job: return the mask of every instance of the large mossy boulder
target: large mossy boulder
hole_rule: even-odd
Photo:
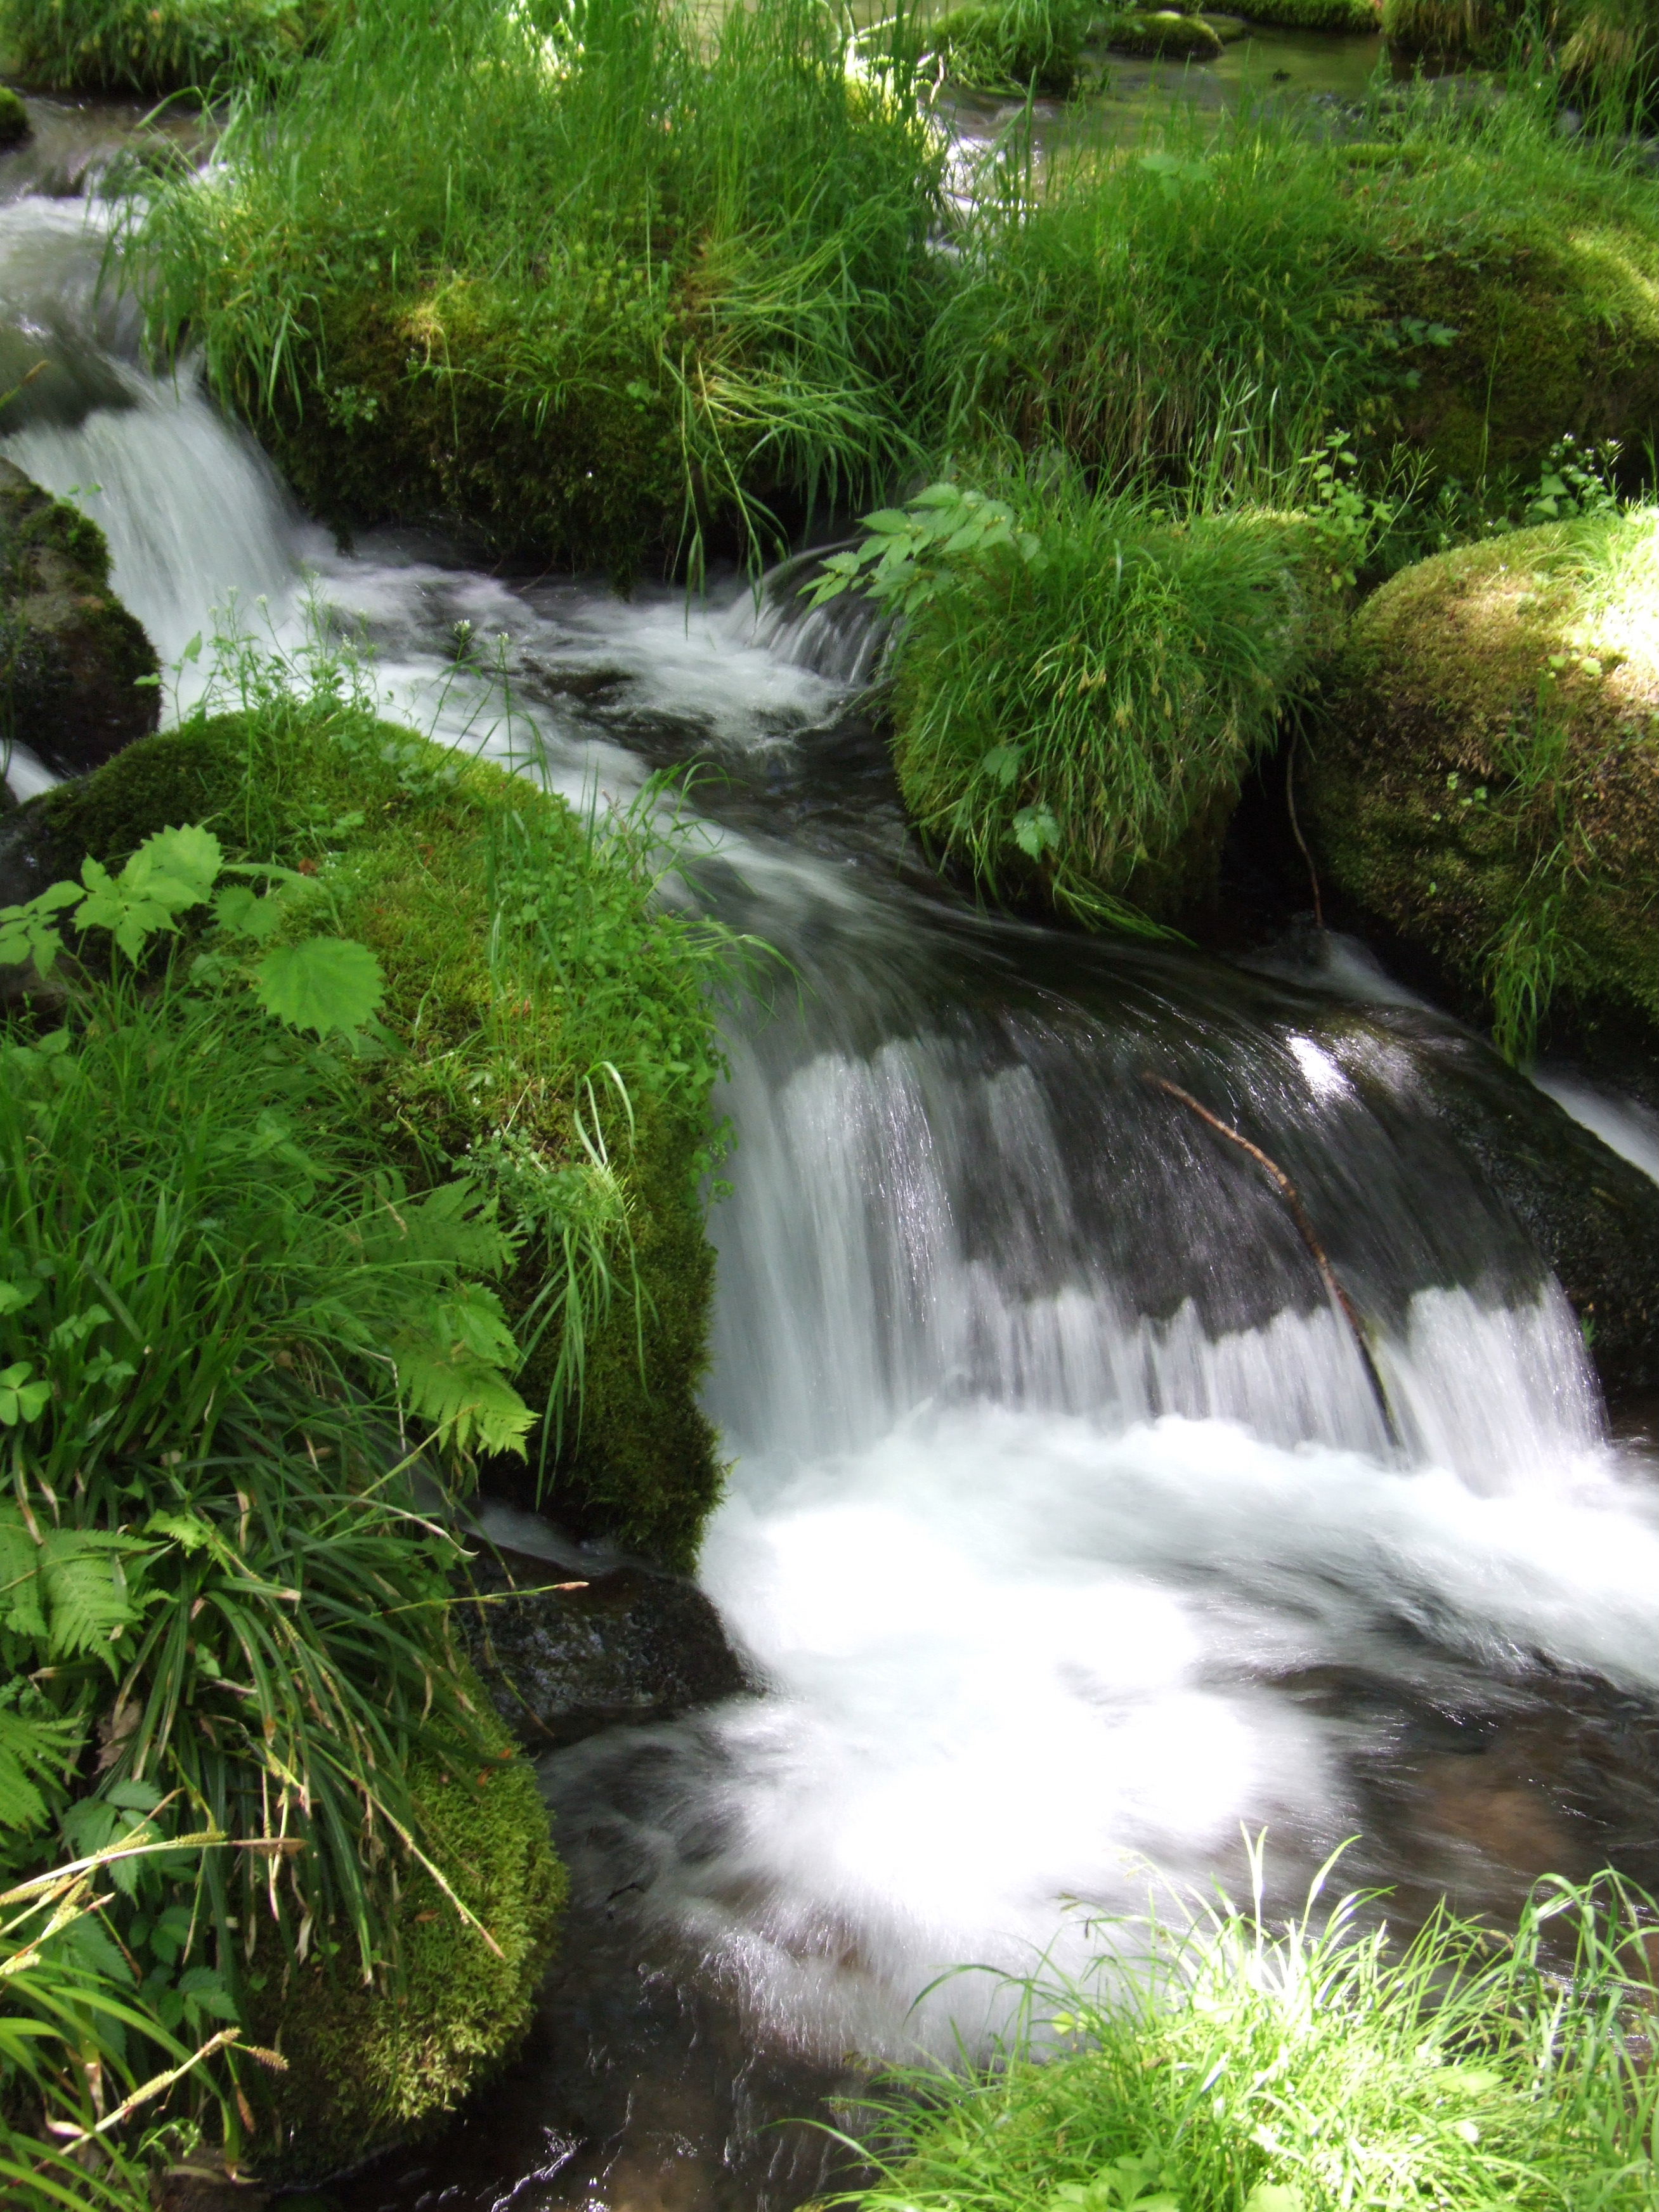
[[[688,1568],[722,1479],[714,1431],[698,1405],[714,1278],[702,1206],[714,1057],[693,932],[653,906],[649,861],[591,832],[564,803],[490,763],[452,754],[356,707],[326,704],[206,720],[137,743],[88,779],[58,787],[9,817],[0,838],[0,897],[13,902],[77,869],[84,855],[114,863],[160,827],[206,822],[236,860],[275,860],[314,873],[326,887],[342,931],[372,947],[386,974],[387,1050],[360,1064],[388,1159],[418,1188],[466,1170],[483,1178],[524,1243],[504,1293],[509,1316],[533,1343],[517,1386],[548,1423],[530,1448],[567,1522],[675,1569]],[[624,1223],[610,1253],[615,1295],[605,1304],[590,1272],[585,1307],[548,1305],[547,1284],[559,1274],[547,1228],[573,1177],[595,1174],[592,1148],[605,1158],[603,1197]],[[564,1393],[574,1356],[568,1328],[580,1328],[580,1411]],[[514,882],[514,925],[495,927],[498,885]]]
[[[41,489],[13,464],[0,459],[0,742],[24,745],[55,774],[69,776],[91,769],[155,727],[159,713],[159,663],[143,629],[110,590],[107,547],[97,524]]]
[[[1419,949],[1495,1018],[1501,1042],[1524,1053],[1546,1006],[1607,1042],[1659,1036],[1659,510],[1644,508],[1539,527],[1433,558],[1395,577],[1360,609],[1333,678],[1302,787],[1304,822],[1321,871],[1354,908]]]
[[[529,2027],[568,1887],[564,1870],[551,1847],[549,1816],[527,1762],[511,1753],[504,1734],[495,1763],[453,1771],[428,1762],[421,1771],[414,1794],[428,1824],[429,1852],[453,1893],[448,1896],[428,1870],[405,1869],[393,1917],[395,1971],[370,1984],[359,1978],[350,1942],[331,1948],[325,1934],[304,1966],[265,1966],[251,1996],[250,2031],[286,2061],[286,2071],[258,2077],[267,2103],[252,2160],[264,2177],[289,2184],[324,2178],[430,2129],[510,2055]]]

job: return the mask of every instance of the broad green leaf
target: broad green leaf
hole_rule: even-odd
[[[255,971],[254,991],[264,1010],[293,1028],[312,1030],[320,1036],[360,1029],[371,1018],[383,1000],[384,985],[380,964],[372,950],[355,940],[316,936],[267,953]]]
[[[244,935],[263,943],[272,934],[282,918],[282,909],[276,899],[258,894],[246,884],[229,884],[219,891],[214,902],[214,919],[218,925],[234,934]]]
[[[32,1363],[24,1362],[13,1364],[0,1371],[0,1423],[9,1427],[28,1424],[37,1419],[51,1399],[51,1385],[44,1381],[31,1382]]]
[[[1292,2185],[1262,2182],[1255,2186],[1245,2201],[1243,2212],[1306,2212],[1306,2202],[1302,2191]]]

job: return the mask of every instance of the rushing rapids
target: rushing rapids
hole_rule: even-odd
[[[1266,1828],[1271,1881],[1288,1896],[1347,1838],[1350,1878],[1395,1884],[1407,1912],[1439,1890],[1500,1911],[1546,1868],[1581,1875],[1609,1857],[1651,1880],[1650,1791],[1659,1692],[1659,1512],[1644,1449],[1613,1439],[1572,1312],[1426,1095],[1467,1040],[1335,939],[1267,973],[1169,947],[1092,942],[976,915],[930,875],[906,835],[879,744],[857,706],[879,643],[848,613],[803,617],[784,578],[707,602],[471,573],[436,544],[385,535],[344,556],[299,515],[258,452],[195,388],[145,371],[131,319],[97,287],[103,240],[81,203],[21,191],[0,214],[0,318],[54,366],[21,399],[3,451],[107,530],[117,587],[174,661],[224,609],[278,650],[322,630],[367,639],[391,712],[547,778],[580,805],[632,802],[655,769],[700,763],[685,890],[776,947],[790,965],[732,1018],[732,1195],[714,1210],[720,1301],[709,1405],[734,1463],[702,1575],[762,1689],[686,1720],[596,1737],[544,1762],[575,1893],[562,1960],[526,2058],[445,2142],[351,2185],[352,2205],[790,2204],[823,2181],[828,2138],[777,2121],[822,2113],[858,2054],[890,2057],[984,2029],[996,1985],[947,1969],[1079,1955],[1084,1909],[1133,1911],[1149,1886],[1238,1880],[1245,1835]],[[1274,1186],[1178,1093],[1250,1128],[1294,1181],[1371,1335],[1374,1375]],[[1562,1103],[1650,1174],[1659,1165],[1651,1121],[1562,1077]],[[179,699],[202,682],[212,654],[179,661]]]

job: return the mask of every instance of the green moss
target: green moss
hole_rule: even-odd
[[[387,980],[386,1023],[406,1048],[362,1065],[386,1152],[416,1179],[442,1180],[463,1163],[483,1174],[509,1127],[515,1152],[499,1194],[511,1220],[520,1174],[556,1176],[587,1160],[576,1116],[610,1154],[639,1284],[636,1310],[625,1250],[612,1249],[618,1291],[588,1346],[581,1407],[548,1458],[554,1510],[675,1566],[688,1566],[721,1480],[714,1433],[696,1403],[705,1358],[713,1266],[701,1218],[713,1063],[709,1019],[686,925],[652,909],[648,872],[596,845],[568,807],[488,763],[461,760],[353,708],[228,717],[136,744],[93,776],[33,803],[52,874],[73,872],[83,852],[115,860],[166,823],[206,819],[236,854],[306,865],[327,885],[341,928],[375,950]],[[514,841],[526,839],[533,902],[545,918],[553,951],[509,928],[492,935],[495,879]],[[525,1253],[507,1294],[510,1316],[522,1322],[556,1267],[532,1218],[520,1217]],[[532,1403],[544,1405],[563,1340],[557,1325],[542,1334],[521,1382]],[[606,1068],[620,1073],[629,1103],[618,1099]]]
[[[1200,17],[1166,9],[1138,10],[1113,18],[1107,30],[1107,41],[1113,51],[1134,56],[1177,58],[1202,60],[1213,59],[1221,53],[1224,41],[1216,31]]]
[[[20,143],[30,135],[31,125],[24,102],[15,91],[9,87],[0,86],[0,148],[11,148]]]
[[[163,94],[209,84],[221,76],[292,60],[314,38],[331,11],[331,0],[0,0],[0,40],[16,73],[31,83],[53,91]]]
[[[1379,302],[1396,320],[1442,325],[1457,333],[1450,345],[1419,348],[1412,356],[1421,382],[1398,400],[1399,427],[1405,438],[1431,453],[1442,470],[1467,482],[1528,467],[1564,433],[1589,442],[1609,437],[1635,448],[1659,426],[1659,230],[1609,217],[1589,191],[1534,208],[1428,259],[1398,256],[1375,268]]]
[[[1659,575],[1652,508],[1622,516],[1547,526],[1427,561],[1392,580],[1361,610],[1331,686],[1331,708],[1313,751],[1303,806],[1320,867],[1350,901],[1419,946],[1493,1014],[1508,1042],[1524,1052],[1530,1026],[1553,994],[1581,1028],[1659,1030],[1659,646],[1650,614]]]
[[[465,1921],[427,1872],[406,1873],[393,1923],[399,1973],[391,1987],[373,1987],[350,1978],[349,1962],[314,1954],[308,1965],[272,1971],[251,2001],[250,2032],[285,2057],[287,2072],[258,2077],[268,2104],[253,2154],[265,2178],[291,2182],[316,2178],[359,2162],[385,2144],[418,2134],[450,2111],[512,2051],[529,2026],[568,1884],[550,1842],[549,1818],[529,1765],[501,1735],[499,1765],[451,1773],[429,1762],[420,1772],[414,1792],[429,1825],[433,1857],[457,1896],[488,1934]]]

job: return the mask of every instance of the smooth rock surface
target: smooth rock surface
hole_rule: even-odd
[[[580,1577],[553,1560],[481,1546],[470,1571],[479,1602],[458,1605],[455,1618],[463,1644],[506,1726],[531,1750],[568,1744],[619,1723],[654,1722],[739,1693],[751,1686],[711,1602],[693,1583],[628,1563]]]

